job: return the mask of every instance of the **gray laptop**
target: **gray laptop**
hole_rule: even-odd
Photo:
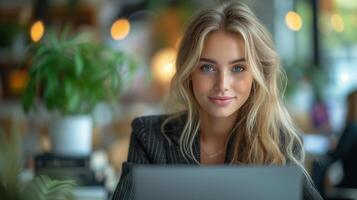
[[[296,167],[291,166],[287,167],[244,167],[222,166],[209,167],[187,166],[139,166],[134,169],[134,191],[136,200],[234,200],[300,200],[302,197],[302,172]]]

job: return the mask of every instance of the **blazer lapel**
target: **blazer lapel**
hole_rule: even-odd
[[[171,150],[168,151],[168,158],[170,158],[169,163],[172,164],[197,164],[195,160],[190,158],[191,159],[186,160],[183,156],[180,150],[180,137],[184,127],[187,118],[186,113],[185,113],[180,116],[180,117],[169,122],[166,127],[165,130],[166,135],[168,136],[171,142],[169,143],[168,144],[167,148]],[[227,146],[225,162],[227,164],[231,163],[233,156],[234,148],[235,134],[231,135]],[[200,162],[200,139],[199,134],[198,132],[194,139],[192,148],[194,156],[195,156],[196,160]]]

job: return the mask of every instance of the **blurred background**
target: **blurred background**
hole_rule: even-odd
[[[89,167],[91,174],[75,178],[81,181],[81,186],[95,186],[97,190],[89,189],[75,190],[78,198],[88,195],[93,199],[106,199],[114,189],[120,175],[122,162],[126,160],[131,129],[130,124],[134,117],[165,112],[163,104],[168,92],[170,80],[175,71],[174,66],[175,55],[184,27],[192,13],[200,8],[218,2],[210,0],[35,0],[0,0],[0,128],[6,135],[19,134],[23,168],[20,173],[21,179],[30,180],[37,174],[63,173],[71,177],[65,170],[58,172],[54,167],[73,169],[80,167]],[[284,99],[293,118],[304,134],[305,147],[308,153],[306,165],[312,174],[313,162],[324,156],[336,147],[346,124],[347,106],[346,96],[357,87],[357,2],[353,0],[246,0],[244,2],[251,8],[271,32],[288,78]],[[24,106],[26,99],[24,94],[32,79],[39,78],[30,70],[39,66],[47,50],[40,50],[47,40],[46,36],[53,32],[61,35],[67,27],[70,27],[69,35],[78,35],[87,43],[106,46],[116,53],[123,53],[121,66],[125,67],[127,59],[133,62],[133,67],[123,71],[116,71],[120,81],[120,87],[116,87],[117,94],[111,103],[101,98],[88,113],[93,119],[89,153],[72,154],[67,152],[57,157],[52,155],[53,143],[50,138],[51,129],[50,125],[56,112],[68,114],[84,114],[80,111],[63,112],[63,107],[49,106],[45,87],[50,87],[51,79],[60,78],[57,86],[63,89],[68,82],[75,84],[60,77],[71,77],[66,71],[55,72],[38,83],[37,90],[32,93],[34,108],[25,113]],[[323,188],[335,186],[343,179],[343,166],[336,164],[327,171],[329,178],[323,181]],[[75,68],[79,74],[86,71],[86,62],[95,62],[96,56],[82,60],[76,53],[73,58]],[[74,96],[81,91],[67,89],[69,96]],[[72,37],[55,42],[58,48]],[[109,63],[99,64],[97,73]],[[92,93],[99,93],[102,89],[92,87]],[[62,164],[63,159],[69,159],[72,164]],[[109,80],[109,76],[103,76],[103,81]],[[61,68],[63,63],[54,66]],[[83,101],[77,100],[78,106]]]

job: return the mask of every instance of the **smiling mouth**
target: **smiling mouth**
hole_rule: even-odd
[[[233,101],[236,97],[208,97],[210,101],[214,103],[215,104],[222,106],[223,106],[227,105]]]

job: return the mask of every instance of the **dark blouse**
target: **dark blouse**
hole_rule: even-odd
[[[179,141],[180,136],[185,120],[184,116],[168,123],[165,127],[165,132],[171,141],[170,143],[161,132],[161,125],[168,115],[159,115],[157,116],[148,116],[135,119],[132,123],[132,131],[127,162],[123,162],[121,177],[113,196],[113,200],[121,200],[134,199],[134,195],[132,183],[132,170],[134,165],[141,164],[151,164],[168,165],[181,164],[198,165],[193,159],[186,160],[180,152]],[[303,195],[304,199],[308,200],[323,199],[311,184],[305,180],[304,182]],[[200,162],[200,146],[199,137],[195,137],[193,145],[193,152],[196,159]],[[225,163],[227,164],[231,161],[233,152],[233,139],[231,138],[228,143]]]
[[[333,152],[329,154],[331,164],[337,160],[341,160],[343,165],[343,170],[344,174],[342,182],[338,185],[341,187],[357,188],[357,155],[356,157],[357,151],[357,122],[351,120],[346,126],[343,132],[338,144],[336,148]]]

